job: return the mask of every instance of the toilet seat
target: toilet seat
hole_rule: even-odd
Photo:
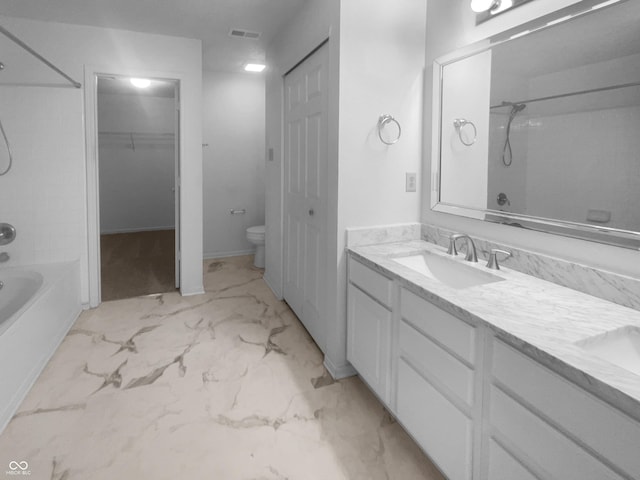
[[[260,225],[262,226],[255,226],[247,228],[247,234],[254,235],[264,235],[265,233],[265,225]]]

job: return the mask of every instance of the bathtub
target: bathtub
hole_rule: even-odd
[[[4,429],[31,387],[77,318],[81,310],[79,281],[80,273],[78,262],[62,263],[0,269],[0,281],[4,283],[0,291],[0,433]]]

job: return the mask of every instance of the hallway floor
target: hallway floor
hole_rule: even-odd
[[[276,299],[262,279],[262,271],[251,266],[252,257],[246,256],[205,262],[205,295],[182,297],[175,293],[102,303],[98,309],[83,312],[0,438],[0,471],[6,470],[10,461],[28,462],[32,480],[171,480],[182,478],[197,480],[305,480],[382,480],[443,479],[430,462],[357,377],[333,382],[322,366],[322,355],[286,304]]]

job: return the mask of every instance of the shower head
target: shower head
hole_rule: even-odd
[[[520,112],[525,109],[527,105],[524,103],[521,103],[517,104],[512,104],[512,114],[516,114]]]

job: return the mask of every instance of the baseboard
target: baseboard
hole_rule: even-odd
[[[275,282],[270,278],[266,272],[263,278],[263,279],[274,295],[278,300],[283,300],[283,295],[279,288],[275,288]]]
[[[225,258],[237,256],[248,255],[255,253],[255,249],[248,249],[250,250],[230,251],[231,252],[204,253],[203,259],[208,260],[220,258]]]
[[[106,231],[101,231],[99,235],[104,235],[126,233],[132,233],[152,231],[156,231],[175,230],[176,227],[172,225],[172,226],[145,227],[141,228],[118,229]]]
[[[357,372],[351,364],[347,363],[338,366],[334,365],[329,358],[325,355],[324,361],[324,365],[327,370],[333,378],[337,380],[353,376],[357,374]]]
[[[180,295],[184,297],[194,296],[204,294],[205,292],[205,290],[204,289],[200,289],[192,291],[185,291],[181,289],[180,291]]]

